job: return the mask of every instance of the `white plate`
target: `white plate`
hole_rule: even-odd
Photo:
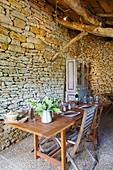
[[[81,109],[87,109],[93,106],[89,105],[84,105],[78,108]]]
[[[69,117],[73,117],[78,115],[82,112],[69,111],[66,112],[61,114],[63,116]]]

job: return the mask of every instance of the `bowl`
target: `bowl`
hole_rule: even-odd
[[[13,114],[15,113],[11,114],[13,115],[9,114],[9,116],[7,113],[6,118],[8,121],[13,121],[17,120],[18,113]]]

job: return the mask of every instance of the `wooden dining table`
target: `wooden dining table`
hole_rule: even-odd
[[[76,116],[69,118],[71,117],[65,117],[60,114],[59,115],[55,114],[54,115],[52,122],[47,124],[42,123],[41,120],[40,116],[36,115],[36,120],[32,122],[28,121],[23,123],[7,123],[7,125],[17,128],[24,131],[29,132],[34,135],[34,155],[35,159],[41,157],[53,163],[62,168],[62,170],[66,170],[66,139],[65,132],[67,128],[68,128],[83,117],[83,115],[84,111],[82,109],[74,108],[73,111],[80,112],[80,114]],[[40,136],[44,138],[49,139],[53,137],[59,133],[61,133],[61,161],[59,161],[56,159],[43,153],[39,151],[39,140],[38,136]]]

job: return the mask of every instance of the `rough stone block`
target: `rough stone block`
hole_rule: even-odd
[[[12,21],[11,21],[10,17],[2,14],[0,14],[0,22],[7,23],[11,25],[13,25]]]
[[[30,29],[26,30],[25,30],[23,34],[24,35],[27,37],[30,36],[31,37],[35,37],[35,34],[29,31],[28,30]]]
[[[20,10],[21,11],[17,10],[19,11],[13,10],[12,9],[11,14],[12,16],[23,20],[27,22],[28,20],[24,14],[20,12],[22,11]]]
[[[31,26],[30,29],[33,33],[38,34],[40,33],[40,29],[34,26]]]
[[[13,67],[17,64],[15,62],[11,62],[10,60],[9,65],[11,67]],[[14,73],[14,70],[13,71]]]
[[[2,44],[1,49],[7,50],[8,46],[6,44]]]
[[[35,44],[35,49],[40,50],[38,51],[42,51],[46,48],[40,44]]]
[[[0,27],[0,34],[8,35],[9,31],[3,27],[1,25]]]
[[[48,37],[45,38],[46,42],[51,43],[53,43],[53,39]]]
[[[10,37],[13,38],[14,38],[22,42],[25,42],[26,41],[26,37],[20,34],[14,33],[16,32],[11,31],[10,33]]]
[[[34,49],[34,45],[31,43],[22,43],[22,47],[27,48]]]
[[[20,46],[20,41],[15,39],[12,39],[11,44],[15,45]]]
[[[22,48],[18,46],[14,45],[9,45],[8,50],[14,51],[15,52],[24,53],[25,52],[25,48]]]
[[[44,58],[49,59],[51,59],[51,54],[47,51],[45,51],[44,56]]]
[[[21,8],[22,7],[17,1],[13,0],[8,0],[11,4],[12,5],[18,8]]]
[[[5,4],[9,6],[11,4],[6,0],[1,0],[2,3]]]
[[[11,40],[9,37],[2,34],[0,34],[0,42],[7,44],[8,44],[12,41]]]
[[[2,26],[9,29],[9,30],[14,31],[20,33],[22,33],[22,30],[19,28],[9,25],[5,23],[1,23]]]
[[[22,11],[21,12],[26,15],[29,16],[30,14],[26,11],[22,9]]]
[[[42,36],[46,36],[46,31],[42,29],[40,29],[40,35]]]
[[[37,38],[29,37],[27,38],[27,42],[29,42],[33,43],[38,44],[38,40],[39,41]]]
[[[23,20],[16,18],[15,17],[14,24],[15,27],[24,28],[26,24]]]

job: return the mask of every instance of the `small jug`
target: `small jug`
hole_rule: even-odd
[[[50,123],[52,120],[51,115],[49,110],[43,110],[42,117],[41,118],[41,122],[44,123]]]
[[[29,121],[35,121],[35,112],[33,106],[32,108],[30,104],[28,104],[28,117]]]

